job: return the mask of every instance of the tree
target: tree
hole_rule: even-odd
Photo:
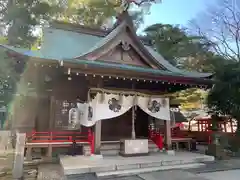
[[[121,1],[117,0],[108,0],[104,1],[94,0],[50,0],[46,1],[38,0],[0,0],[0,9],[1,29],[4,33],[5,29],[7,33],[6,37],[1,37],[1,42],[3,42],[15,46],[31,48],[39,45],[40,38],[33,35],[36,27],[41,28],[41,26],[54,20],[59,20],[82,24],[89,26],[94,26],[99,28],[109,17],[111,19],[118,14],[118,9],[121,5]],[[14,68],[15,66],[15,61],[7,56],[5,50],[1,49],[0,54],[1,52],[0,81],[0,101],[9,102],[9,99],[16,88],[20,75]],[[138,10],[131,13],[136,23],[141,22],[143,10]]]
[[[145,41],[151,41],[153,47],[167,60],[173,65],[177,66],[185,70],[205,72],[213,72],[219,67],[225,64],[226,59],[219,55],[217,55],[211,51],[211,44],[206,41],[204,37],[191,35],[186,29],[171,25],[167,24],[156,24],[149,27],[145,29],[146,35],[143,37]],[[202,108],[205,103],[205,100],[207,93],[206,91],[194,88],[191,88],[186,90],[178,92],[174,94],[175,98],[181,103],[181,108],[184,110],[196,110]]]
[[[208,11],[203,13],[201,18],[197,18],[192,21],[193,28],[196,33],[201,36],[205,37],[205,41],[211,44],[212,50],[220,56],[230,60],[240,61],[240,7],[240,3],[235,0],[222,0],[218,1],[217,5],[210,7]]]
[[[144,38],[152,40],[152,44],[157,51],[167,60],[172,64],[179,67],[179,68],[183,68],[187,70],[193,70],[202,72],[206,72],[213,71],[212,66],[214,65],[210,64],[214,61],[209,61],[217,57],[210,51],[211,45],[210,43],[206,42],[204,37],[199,36],[195,36],[188,33],[187,29],[181,28],[179,26],[175,26],[167,24],[155,24],[145,29],[146,37]]]
[[[0,51],[0,78],[0,99],[2,104],[0,104],[6,106],[11,100],[13,92],[14,94],[15,92],[17,83],[19,80],[21,72],[18,72],[16,69],[18,63],[17,62],[14,58],[9,57],[9,56],[5,50],[1,48]]]
[[[240,98],[239,94],[240,80],[240,64],[238,63],[231,63],[222,68],[217,70],[215,75],[216,79],[216,82],[214,86],[210,91],[207,100],[208,105],[210,109],[223,115],[229,115],[236,119],[237,121],[237,131],[239,135],[240,129]]]
[[[207,96],[207,92],[204,90],[196,88],[189,88],[189,89],[182,91],[176,92],[174,95],[175,97],[181,105],[181,109],[184,110],[189,111],[193,110],[202,109],[204,108],[205,100]]]
[[[46,2],[38,0],[8,0],[7,4],[6,9],[3,14],[0,15],[4,18],[2,19],[6,24],[6,26],[9,26],[7,35],[9,44],[12,45],[16,46],[16,45],[30,48],[33,43],[37,38],[33,36],[33,33],[34,29],[37,25],[41,25],[41,20],[48,19],[49,19],[51,13],[51,9],[52,7]]]
[[[108,18],[110,21],[114,21],[114,19],[121,8],[122,2],[118,0],[106,0],[102,1],[96,0],[58,0],[60,1],[52,0],[47,1],[37,0],[2,0],[0,3],[1,7],[0,10],[1,14],[0,17],[3,23],[8,30],[7,32],[9,44],[16,46],[20,46],[30,48],[38,38],[34,36],[34,31],[36,27],[41,27],[43,24],[48,23],[54,20],[66,21],[72,23],[83,24],[87,26],[95,27],[99,28],[105,23]],[[131,12],[132,16],[135,21],[136,25],[142,22],[143,18],[143,12],[140,8],[136,9]]]

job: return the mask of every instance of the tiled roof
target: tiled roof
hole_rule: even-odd
[[[43,31],[44,36],[43,37],[43,42],[42,46],[40,50],[32,51],[25,49],[17,48],[5,45],[1,46],[16,52],[27,56],[41,58],[43,59],[68,61],[78,63],[93,63],[84,60],[80,60],[76,59],[101,47],[105,44],[113,39],[122,31],[124,26],[126,26],[125,22],[121,22],[123,23],[118,26],[110,33],[107,36],[103,37],[86,34],[65,30],[53,28],[45,28]],[[167,70],[157,70],[151,69],[152,72],[157,72],[163,74],[173,74],[181,76],[199,78],[206,78],[211,76],[211,74],[207,73],[190,72],[182,70],[177,68],[172,65],[166,60],[157,52],[153,50],[150,46],[144,46],[146,49],[157,63],[162,65]],[[140,68],[134,66],[124,65],[124,68],[132,69],[133,71]],[[107,62],[103,64],[107,66]],[[95,62],[95,65],[99,63]],[[113,66],[110,63],[109,66]]]

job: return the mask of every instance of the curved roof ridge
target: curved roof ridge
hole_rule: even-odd
[[[78,58],[85,56],[96,50],[100,48],[107,43],[115,38],[121,31],[125,26],[126,28],[126,23],[124,22],[122,23],[111,31],[108,35],[104,37],[91,48],[86,52],[82,54],[79,56],[75,57],[75,59]]]

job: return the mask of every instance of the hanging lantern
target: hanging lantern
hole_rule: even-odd
[[[71,68],[68,68],[68,75],[72,74],[71,73]]]

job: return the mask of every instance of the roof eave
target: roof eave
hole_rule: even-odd
[[[80,60],[76,61],[76,60],[71,59],[69,60],[65,60],[64,62],[64,66],[67,67],[76,67],[76,68],[83,65],[87,66],[89,68],[100,68],[105,69],[105,72],[108,69],[114,69],[119,70],[123,72],[123,76],[129,72],[135,72],[139,74],[143,75],[147,78],[151,78],[155,80],[170,82],[177,83],[183,83],[190,84],[203,85],[212,86],[214,83],[214,81],[210,79],[193,77],[186,77],[179,74],[177,74],[166,72],[160,70],[156,70],[143,68],[127,65],[124,66],[120,64],[116,64],[110,63],[91,61],[85,60]]]

